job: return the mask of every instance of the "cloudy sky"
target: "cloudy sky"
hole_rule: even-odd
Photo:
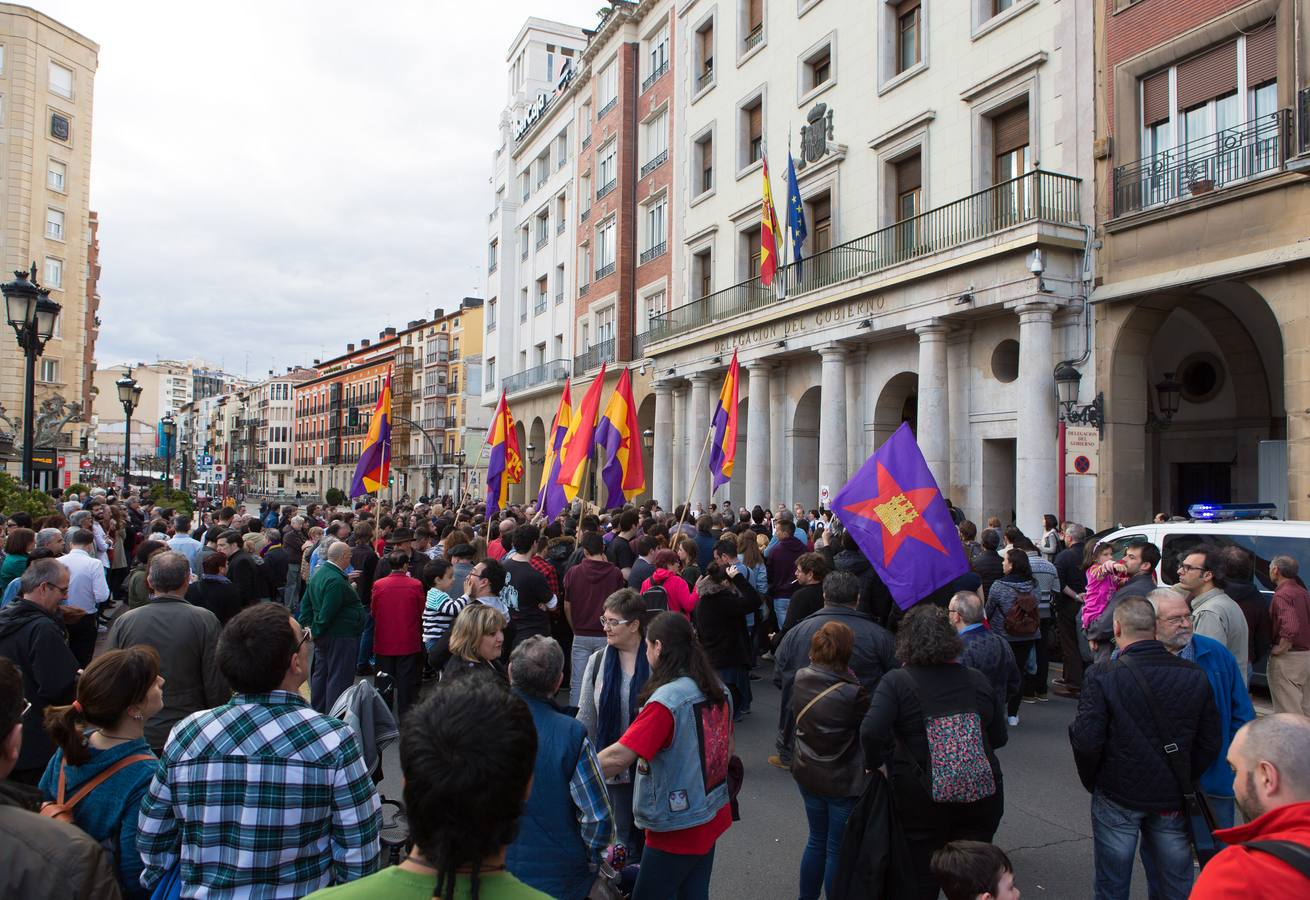
[[[96,354],[99,364],[197,356],[250,376],[344,351],[344,345],[484,292],[486,217],[492,201],[489,179],[500,110],[504,107],[507,48],[528,14],[594,27],[599,0],[533,0],[339,2],[335,0],[229,0],[221,5],[127,0],[31,0],[32,5],[96,41],[101,47],[95,88],[92,206],[100,216],[102,327]]]

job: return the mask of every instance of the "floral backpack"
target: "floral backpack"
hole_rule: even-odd
[[[924,772],[907,750],[906,757],[910,759],[931,799],[937,803],[971,803],[994,795],[997,789],[996,778],[988,756],[986,739],[981,718],[974,708],[960,708],[958,704],[933,704],[925,701],[924,692],[920,691],[913,668],[903,669],[922,705],[929,757],[928,771]]]

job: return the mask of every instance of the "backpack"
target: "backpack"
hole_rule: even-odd
[[[924,703],[912,669],[903,669],[923,709],[925,733],[929,759],[929,771],[925,773],[907,748],[905,755],[914,766],[925,789],[935,803],[970,803],[993,796],[997,790],[996,779],[988,755],[981,717],[976,710],[931,709]]]
[[[648,613],[667,611],[669,607],[669,596],[663,585],[652,582],[649,588],[641,594]]]
[[[1037,633],[1040,626],[1039,604],[1036,595],[1030,591],[1016,591],[1016,599],[1004,616],[1003,624],[1007,634],[1016,637],[1030,637]]]
[[[108,778],[130,765],[142,761],[158,761],[154,754],[136,754],[121,759],[85,783],[71,798],[65,799],[66,762],[61,762],[56,796],[56,800],[43,802],[39,812],[43,816],[76,826],[75,816],[73,811],[77,804]],[[110,836],[100,841],[100,845],[116,864],[119,859],[119,837],[118,830],[114,829]]]

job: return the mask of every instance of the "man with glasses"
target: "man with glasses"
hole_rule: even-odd
[[[23,744],[10,779],[35,786],[54,752],[54,747],[42,724],[46,706],[72,703],[80,665],[64,639],[59,608],[67,596],[70,579],[69,569],[61,562],[53,559],[40,559],[31,563],[20,578],[20,598],[0,610],[0,655],[12,661],[22,673],[24,695],[32,704],[23,716]]]
[[[1155,569],[1160,560],[1159,548],[1147,540],[1134,540],[1127,545],[1122,561],[1130,580],[1115,591],[1101,615],[1087,627],[1087,636],[1095,653],[1095,660],[1099,662],[1110,659],[1113,651],[1113,612],[1117,603],[1125,597],[1134,596],[1139,597],[1146,596],[1156,588]]]
[[[431,668],[441,671],[450,657],[449,645],[451,626],[462,610],[471,603],[480,603],[497,609],[508,621],[509,608],[500,595],[506,583],[506,570],[497,560],[486,559],[474,565],[463,581],[463,595],[444,604],[443,608],[450,617],[443,634],[431,648],[428,654],[428,661]]]
[[[1186,554],[1178,568],[1178,588],[1186,592],[1189,597],[1193,620],[1193,629],[1196,634],[1212,638],[1223,644],[1236,659],[1245,685],[1248,675],[1249,631],[1241,608],[1224,592],[1225,576],[1221,555],[1215,547],[1201,545]]]

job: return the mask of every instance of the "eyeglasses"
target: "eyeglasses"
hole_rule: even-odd
[[[24,698],[24,705],[21,713],[19,719],[25,718],[25,717],[32,707],[32,703]]]
[[[1158,619],[1158,623],[1174,626],[1178,626],[1186,623],[1190,623],[1191,619],[1190,615],[1180,615],[1176,616],[1166,617]]]
[[[631,620],[616,620],[607,618],[603,616],[598,620],[603,630],[611,630],[625,625],[630,624]]]
[[[1188,571],[1203,572],[1208,570],[1203,566],[1196,566],[1185,564],[1180,564],[1177,571],[1181,572]]]
[[[297,645],[297,652],[307,643],[313,643],[313,638],[312,631],[308,629],[305,629],[300,640]]]

